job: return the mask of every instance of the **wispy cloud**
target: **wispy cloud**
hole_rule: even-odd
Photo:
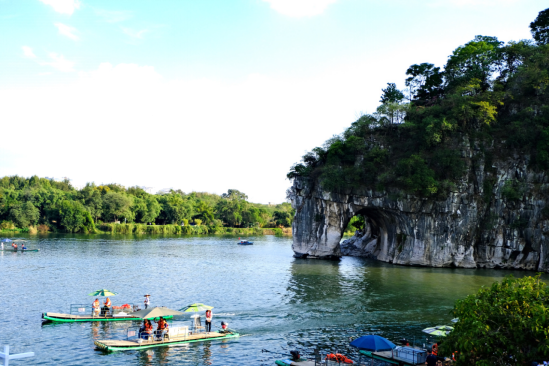
[[[302,17],[309,17],[318,15],[324,12],[325,9],[331,4],[336,2],[338,0],[262,0],[269,3],[272,9],[284,15],[297,18]]]
[[[124,21],[132,17],[133,16],[133,12],[129,11],[114,11],[102,9],[94,9],[95,13],[104,19],[106,22],[111,23],[115,23]]]
[[[64,14],[72,15],[75,10],[80,8],[80,4],[79,0],[38,0],[47,5],[48,5],[52,6],[55,11]]]
[[[69,38],[74,40],[78,40],[80,38],[75,34],[79,32],[73,27],[60,23],[54,23],[54,24],[57,28],[60,34],[61,34]]]
[[[46,62],[41,62],[42,65],[45,65],[53,67],[58,70],[64,72],[70,72],[74,71],[74,62],[69,60],[65,59],[65,57],[56,53],[50,51],[49,56],[51,60],[52,61]]]
[[[146,33],[150,32],[150,28],[146,28],[141,30],[137,30],[125,27],[120,27],[123,32],[127,35],[134,40],[139,40],[143,39]]]
[[[36,56],[33,52],[31,47],[25,46],[20,47],[22,48],[24,57],[31,58],[36,58]]]

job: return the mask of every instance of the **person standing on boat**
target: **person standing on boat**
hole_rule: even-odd
[[[93,311],[93,315],[95,316],[99,315],[100,309],[100,303],[98,299],[99,298],[96,298],[92,305]]]
[[[211,311],[212,310],[206,310],[205,319],[205,331],[207,332],[211,332],[212,313]]]
[[[146,293],[144,303],[145,309],[147,309],[150,304],[150,296],[151,295],[147,294]]]

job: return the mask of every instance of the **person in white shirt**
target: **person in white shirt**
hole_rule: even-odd
[[[147,309],[150,304],[150,296],[151,295],[147,294],[146,293],[144,303],[145,309]]]

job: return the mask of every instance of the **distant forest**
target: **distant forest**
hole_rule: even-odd
[[[118,184],[97,185],[90,183],[80,190],[74,188],[68,180],[60,181],[37,177],[25,178],[17,176],[0,178],[0,229],[15,229],[49,231],[92,233],[97,231],[95,226],[105,223],[133,223],[147,225],[207,226],[211,228],[231,227],[236,228],[282,228],[291,226],[294,212],[289,203],[274,205],[255,204],[247,201],[248,197],[242,192],[232,189],[221,195],[202,192],[185,193],[180,190],[173,190],[164,194],[150,194],[138,187],[126,188]]]

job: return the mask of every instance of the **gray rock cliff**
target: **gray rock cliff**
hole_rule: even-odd
[[[293,249],[296,257],[337,258],[343,255],[366,256],[394,264],[442,267],[527,269],[548,272],[549,240],[548,201],[548,173],[530,169],[529,156],[514,155],[487,163],[475,143],[465,142],[461,150],[469,168],[462,178],[444,199],[431,199],[414,196],[398,190],[378,191],[366,189],[340,194],[325,191],[317,184],[312,184],[301,178],[296,178],[289,192],[296,213],[293,225]],[[351,218],[359,213],[366,218],[365,230],[340,244],[344,232]],[[518,182],[520,197],[513,199],[502,193],[510,182]]]

